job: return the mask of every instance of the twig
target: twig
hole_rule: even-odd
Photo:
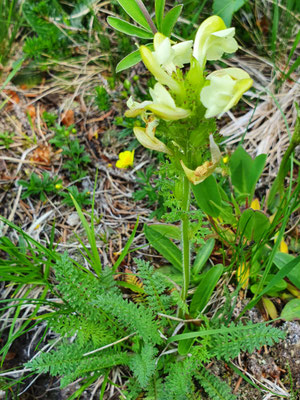
[[[94,350],[90,352],[83,354],[83,356],[87,356],[91,354],[95,353],[104,349],[114,346],[114,345],[126,340],[131,337],[135,335],[136,335],[137,332],[135,332],[119,340],[104,346],[100,348]]]

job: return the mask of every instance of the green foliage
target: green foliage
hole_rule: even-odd
[[[109,110],[110,106],[110,100],[109,95],[106,90],[103,86],[98,86],[94,88],[96,93],[95,101],[100,111],[105,111]]]
[[[232,184],[239,193],[248,196],[252,199],[255,188],[255,186],[264,168],[267,156],[266,154],[262,154],[258,156],[253,160],[249,154],[244,150],[242,146],[239,146],[232,155],[230,159],[230,168]]]
[[[133,193],[133,197],[135,201],[144,200],[150,206],[155,206],[155,210],[150,214],[149,218],[155,217],[159,219],[162,215],[166,213],[166,207],[164,207],[164,198],[160,192],[160,179],[156,179],[153,183],[153,177],[158,174],[155,174],[156,168],[154,165],[150,165],[145,171],[136,171],[137,178],[136,180],[140,187],[140,188]]]
[[[136,377],[139,384],[142,388],[146,388],[150,380],[151,379],[156,368],[156,360],[154,357],[158,350],[148,343],[145,343],[140,352],[133,355],[130,361],[129,365],[131,369]]]
[[[66,146],[71,142],[70,135],[76,133],[76,128],[75,130],[74,125],[72,125],[68,127],[64,126],[65,125],[59,126],[57,123],[54,129],[55,134],[54,136],[49,142],[54,145],[58,148],[63,148],[61,147]],[[46,114],[45,117],[46,118],[45,122],[47,123],[48,122],[50,126],[51,124],[52,125],[57,117],[53,114]],[[55,119],[53,118],[56,117]]]
[[[265,324],[254,324],[250,322],[245,326],[241,323],[235,325],[232,323],[228,328],[217,334],[212,336],[211,347],[210,351],[212,356],[227,361],[237,356],[242,350],[251,353],[256,349],[258,349],[265,344],[271,346],[285,337],[284,332]]]
[[[14,143],[14,141],[13,139],[15,135],[12,133],[6,131],[1,133],[0,134],[0,146],[4,146],[7,150],[9,148],[10,144]]]
[[[86,188],[83,192],[79,192],[78,188],[74,185],[70,187],[69,187],[67,192],[61,192],[60,194],[63,198],[63,199],[62,203],[67,205],[69,206],[73,206],[74,204],[72,198],[73,197],[81,207],[86,206],[84,205],[89,205],[92,203],[90,193]]]
[[[23,21],[23,17],[20,11],[20,6],[17,0],[1,0],[0,3],[0,64],[5,65],[9,60],[10,55],[12,51],[13,45],[14,42],[18,33],[21,28]]]
[[[85,151],[84,146],[80,145],[79,141],[77,139],[70,141],[68,145],[64,145],[62,155],[69,159],[63,163],[63,168],[68,170],[70,174],[72,180],[76,180],[85,176],[86,176],[87,172],[82,168],[85,168],[87,164],[91,162],[89,155]]]
[[[213,3],[213,12],[215,15],[219,15],[224,21],[228,28],[229,27],[230,27],[232,19],[234,13],[240,9],[248,0],[214,0]]]
[[[207,370],[203,368],[200,373],[195,375],[195,377],[199,382],[204,389],[207,394],[209,395],[212,400],[233,400],[237,398],[231,393],[230,389],[227,384],[219,379],[219,378],[212,374]]]
[[[62,180],[58,178],[51,178],[47,172],[43,172],[41,177],[33,172],[31,175],[29,181],[21,180],[18,181],[18,184],[26,188],[21,197],[24,199],[30,196],[38,196],[40,200],[45,201],[47,198],[47,194],[56,193],[57,191],[56,185],[61,186]]]

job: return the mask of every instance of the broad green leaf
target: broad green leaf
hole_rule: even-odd
[[[286,304],[281,313],[281,314],[280,318],[286,320],[286,321],[290,321],[294,319],[300,319],[300,299],[293,299]]]
[[[205,273],[205,274],[194,294],[190,306],[190,311],[191,315],[195,315],[201,312],[207,304],[215,287],[217,284],[224,270],[224,265],[218,264]]]
[[[178,247],[171,241],[167,238],[156,231],[149,226],[145,225],[144,228],[145,235],[150,244],[164,257],[179,271],[182,272],[182,254]]]
[[[110,26],[119,31],[123,33],[145,39],[151,39],[154,35],[150,32],[138,27],[118,18],[114,17],[108,17],[107,20]]]
[[[269,230],[270,226],[270,222],[267,216],[260,211],[256,211],[252,209],[246,209],[242,214],[240,218],[239,225],[240,233],[244,235],[247,239],[252,240],[259,242],[267,231]]]
[[[162,27],[162,33],[166,36],[171,36],[172,31],[175,24],[181,13],[183,5],[178,5],[176,6],[170,10],[168,12],[165,16],[163,20]]]
[[[151,33],[151,29],[148,22],[135,0],[117,0],[118,2],[125,11],[131,18],[142,26]]]
[[[194,338],[190,338],[190,339],[183,340],[178,343],[178,353],[181,355],[187,355],[191,347],[195,340]],[[192,331],[190,330],[188,324],[185,324],[185,327],[183,332],[184,334]]]
[[[181,238],[181,231],[179,226],[164,224],[151,224],[150,227],[164,236],[169,238],[172,239],[180,240]]]
[[[199,274],[210,256],[213,250],[215,243],[215,239],[211,238],[206,241],[206,242],[199,250],[193,265],[192,270],[193,275],[195,275]]]
[[[164,16],[165,0],[155,0],[155,14],[157,26],[157,27],[160,32],[162,28],[163,16]]]
[[[249,310],[250,309],[254,307],[263,295],[267,294],[277,283],[288,275],[293,269],[299,265],[300,260],[300,256],[298,256],[298,257],[289,262],[283,267],[282,267],[274,277],[268,284],[261,292],[261,293],[252,300],[247,304],[243,311]]]
[[[141,55],[139,50],[137,50],[129,54],[125,57],[117,64],[116,69],[116,73],[118,73],[131,67],[137,64],[141,61]],[[152,50],[153,50],[153,45],[151,44],[147,45],[146,46]]]
[[[278,292],[284,291],[287,287],[287,282],[283,279],[282,279],[278,281],[277,282],[266,294],[270,296],[275,296],[279,293]],[[258,293],[259,283],[254,283],[256,284],[251,285],[250,289],[253,294],[257,294]],[[269,274],[266,279],[265,282],[265,287],[273,279],[275,275],[273,274]]]
[[[228,28],[231,24],[232,18],[234,13],[240,9],[247,1],[248,0],[214,0],[213,3],[213,13],[221,17],[224,21]]]
[[[282,268],[291,261],[294,260],[294,256],[285,253],[279,252],[277,253],[276,253],[273,261],[277,268],[280,269]],[[299,263],[296,269],[295,267],[287,276],[288,279],[299,289],[300,289],[300,261],[299,259]]]
[[[219,192],[217,183],[213,175],[210,176],[200,183],[196,185],[192,185],[192,188],[197,204],[201,210],[210,216],[215,217],[219,217],[220,211],[217,206],[221,207],[221,197]],[[212,199],[213,203],[210,201]]]
[[[266,154],[262,154],[258,156],[253,160],[249,154],[244,150],[242,146],[239,146],[235,151],[231,157],[229,165],[230,166],[231,178],[233,186],[242,194],[244,194],[252,196],[254,192],[256,184],[263,170],[266,160],[267,156]]]
[[[181,286],[183,282],[182,272],[182,270],[180,274],[177,269],[175,270],[171,265],[169,266],[165,266],[161,267],[156,271],[164,275],[169,278],[176,283]]]

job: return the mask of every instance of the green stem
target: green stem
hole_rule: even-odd
[[[183,276],[183,283],[181,295],[183,301],[186,301],[187,295],[190,279],[190,252],[189,229],[189,217],[188,213],[190,206],[190,184],[187,178],[185,176],[183,179],[183,192],[182,207],[183,215],[181,221],[181,234],[182,254]]]

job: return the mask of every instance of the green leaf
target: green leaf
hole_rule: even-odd
[[[207,304],[216,285],[224,270],[223,264],[218,264],[205,273],[205,274],[194,294],[190,306],[190,311],[191,315],[195,315],[201,312]]]
[[[274,258],[273,261],[277,268],[281,269],[287,264],[295,258],[292,255],[280,252],[279,252],[277,253],[276,253]],[[288,279],[299,289],[300,289],[300,260],[297,268],[293,269],[287,276]]]
[[[181,240],[181,234],[180,227],[174,225],[162,224],[151,224],[150,227],[161,234],[162,235],[171,239]]]
[[[162,30],[162,26],[164,13],[165,4],[165,0],[155,0],[155,16],[158,30],[160,31]]]
[[[139,221],[139,218],[137,218],[137,220],[133,230],[124,248],[121,253],[116,262],[113,266],[112,269],[114,273],[115,273],[118,267],[121,263],[127,254],[135,236],[137,229]]]
[[[263,170],[266,160],[267,156],[266,154],[262,154],[258,156],[253,160],[249,154],[244,150],[242,146],[239,146],[236,150],[231,157],[229,165],[230,167],[232,184],[241,194],[245,194],[252,197],[255,189],[255,186]]]
[[[214,0],[213,3],[213,13],[220,16],[224,21],[228,28],[231,24],[232,18],[234,13],[240,9],[247,1],[248,0]]]
[[[298,256],[298,257],[289,262],[281,268],[278,272],[265,288],[261,291],[261,293],[248,303],[246,307],[245,307],[243,311],[245,312],[245,311],[250,309],[255,306],[255,304],[259,301],[261,297],[269,292],[280,280],[284,278],[289,274],[290,274],[293,269],[299,265],[300,260],[300,256]]]
[[[281,314],[280,318],[285,320],[287,321],[291,321],[294,319],[300,319],[300,299],[293,299],[286,304],[281,313]]]
[[[182,272],[182,256],[181,252],[176,245],[167,238],[156,231],[149,226],[145,225],[144,228],[145,235],[150,244],[164,257],[179,271]]]
[[[218,217],[220,213],[220,209],[217,207],[221,207],[221,198],[218,187],[217,183],[213,175],[210,176],[200,183],[196,185],[192,185],[192,189],[197,203],[200,209],[210,216],[214,217]]]
[[[264,236],[265,232],[269,230],[270,226],[270,222],[267,216],[260,211],[258,211],[251,209],[246,209],[242,214],[239,223],[240,233],[244,235],[247,239],[252,240],[259,242],[262,238]]]
[[[148,22],[135,0],[117,0],[120,5],[131,18],[142,26],[147,30],[151,32],[151,29]]]
[[[116,73],[118,73],[131,67],[137,64],[141,61],[141,55],[139,50],[137,50],[129,54],[125,57],[117,64],[116,69]],[[152,50],[153,49],[153,45],[151,44],[145,45]]]
[[[213,250],[215,243],[215,239],[211,238],[206,241],[206,242],[199,250],[198,252],[192,268],[193,275],[195,275],[199,274],[210,256]]]
[[[181,13],[183,5],[178,5],[176,6],[170,10],[168,12],[165,16],[163,20],[162,27],[162,33],[166,36],[171,36],[172,31],[175,24]]]
[[[145,39],[149,39],[153,38],[153,34],[143,29],[138,27],[118,18],[114,17],[108,17],[107,20],[110,26],[119,31],[123,33],[127,34],[131,36],[134,36]]]

